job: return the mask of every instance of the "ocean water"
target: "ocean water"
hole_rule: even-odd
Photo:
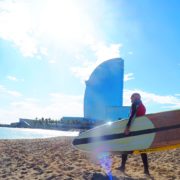
[[[64,131],[50,130],[38,129],[20,128],[14,128],[0,127],[0,139],[28,139],[45,138],[53,137],[64,136],[78,136],[79,134],[79,132],[71,131]]]

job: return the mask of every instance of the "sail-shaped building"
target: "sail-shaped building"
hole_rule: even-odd
[[[127,118],[129,114],[129,107],[123,107],[123,90],[124,68],[124,60],[121,58],[115,58],[106,61],[99,65],[92,73],[89,78],[86,82],[86,86],[84,98],[84,118],[87,119],[98,120],[113,121],[118,119]]]
[[[128,118],[130,109],[131,108],[127,106],[123,106],[123,90],[124,68],[124,60],[121,58],[114,58],[109,60],[105,61],[94,69],[89,78],[85,83],[86,83],[86,85],[84,97],[84,117],[63,117],[62,116],[61,121],[66,122],[70,121],[75,122],[73,121],[84,122],[97,122],[95,123],[102,122],[106,122],[118,120],[125,118]]]

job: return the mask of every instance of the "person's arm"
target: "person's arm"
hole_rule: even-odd
[[[132,111],[130,116],[126,127],[130,128],[132,120],[136,115],[137,110],[137,106],[136,103],[133,103],[132,107]]]
[[[126,135],[128,135],[130,131],[130,129],[131,123],[133,119],[136,115],[137,107],[136,103],[133,103],[132,106],[131,110],[131,114],[129,118],[128,123],[127,123],[125,131],[124,131]]]

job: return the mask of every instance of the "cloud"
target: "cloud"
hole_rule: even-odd
[[[122,46],[122,44],[111,44],[107,45],[103,43],[97,43],[97,42],[91,45],[91,47],[92,51],[94,52],[97,59],[97,61],[103,62],[105,60],[112,59],[110,58],[115,58],[120,56],[120,49]]]
[[[51,108],[53,111],[57,111],[59,114],[59,118],[61,118],[61,116],[78,116],[82,117],[83,115],[83,96],[77,95],[72,95],[60,93],[52,93],[51,95],[50,93],[51,101],[50,99]]]
[[[18,48],[24,57],[37,57],[37,59],[44,60],[46,56],[49,60],[49,63],[53,64],[57,62],[59,58],[60,51],[65,52],[74,56],[78,53],[81,55],[85,48],[91,51],[92,57],[95,56],[95,60],[94,58],[83,63],[83,66],[72,67],[72,72],[78,77],[82,79],[86,79],[96,66],[103,62],[105,60],[115,57],[119,57],[119,50],[122,45],[120,44],[106,44],[99,40],[96,36],[97,29],[93,22],[92,17],[88,13],[84,11],[83,3],[71,1],[62,1],[54,0],[53,2],[50,0],[44,0],[42,5],[42,1],[35,1],[37,0],[27,1],[18,0],[11,1],[5,0],[0,2],[0,22],[1,26],[0,31],[0,38],[13,43],[14,47]],[[57,59],[53,57],[58,56]]]
[[[60,93],[51,93],[49,96],[48,100],[47,100],[42,104],[41,100],[40,99],[30,98],[25,98],[21,100],[16,101],[12,101],[7,109],[0,108],[0,123],[6,123],[8,124],[12,122],[16,122],[19,121],[19,118],[26,118],[35,119],[36,117],[40,118],[44,117],[45,118],[50,118],[59,120],[62,116],[73,116],[83,117],[83,97],[81,96],[71,95]]]
[[[47,56],[48,54],[48,49],[45,47],[40,47],[40,53],[43,55]]]
[[[113,44],[105,45],[104,43],[92,42],[89,47],[93,54],[94,54],[95,58],[95,60],[84,60],[84,62],[80,65],[82,66],[71,67],[71,71],[75,74],[75,76],[79,78],[83,81],[87,80],[88,79],[90,75],[96,67],[106,60],[113,58],[121,57],[120,56],[120,48],[123,46],[120,44]],[[79,60],[81,57],[82,56],[78,56]]]
[[[124,98],[123,96],[124,105],[130,105],[130,97],[132,93],[137,92],[141,94],[142,99],[144,103],[150,105],[148,106],[153,105],[155,104],[160,106],[158,107],[160,108],[173,109],[180,108],[180,98],[179,98],[176,96],[169,95],[165,95],[165,96],[152,93],[143,91],[144,90],[137,89],[131,90],[125,89],[124,92]]]
[[[70,69],[75,76],[81,79],[82,83],[83,82],[88,79],[90,75],[95,68],[96,67],[93,62],[88,61],[84,62],[81,66],[71,67],[70,68]]]
[[[8,80],[17,82],[20,81],[21,81],[21,82],[25,80],[23,79],[18,79],[17,77],[10,75],[8,75],[7,78]]]
[[[0,108],[0,123],[5,123],[16,122],[21,118],[28,118],[35,119],[36,117],[40,118],[42,117],[46,118],[59,119],[64,116],[81,117],[83,117],[83,96],[81,95],[70,95],[62,93],[50,93],[49,96],[48,100],[44,101],[44,104],[40,99],[30,98],[25,98],[20,100],[14,101],[16,100],[12,101],[6,109]],[[158,112],[160,108],[161,109],[175,109],[180,108],[180,98],[176,96],[172,96],[168,95],[164,96],[153,93],[142,91],[144,90],[136,89],[125,89],[124,91],[124,95],[123,99],[125,107],[126,106],[130,106],[131,102],[130,103],[130,98],[131,94],[135,92],[139,92],[141,94],[143,102],[147,105],[149,110],[152,106],[154,106],[158,107]],[[0,91],[4,91],[6,89],[2,86],[0,86]]]
[[[56,62],[56,60],[52,59],[48,61],[50,64],[55,64]]]
[[[2,39],[11,42],[15,47],[19,49],[23,56],[27,57],[42,56],[47,56],[52,60],[54,52],[58,54],[61,49],[73,53],[79,51],[81,46],[85,46],[91,42],[94,37],[92,32],[95,32],[93,23],[89,15],[82,7],[83,3],[71,1],[47,0],[39,1],[33,0],[29,1],[17,0],[9,1],[11,0],[0,1],[0,22],[1,26],[0,31],[0,39]],[[53,51],[52,49],[58,49],[58,52]]]
[[[19,92],[15,91],[9,91],[8,89],[7,94],[9,94],[10,96],[19,97],[23,95]]]
[[[33,20],[29,13],[28,4],[22,1],[8,1],[4,0],[6,1],[0,1],[0,22],[1,26],[0,31],[0,38],[8,41],[13,42],[14,45],[19,48],[22,54],[27,57],[29,56],[31,57],[38,53],[38,43],[35,37],[32,36],[32,24]]]
[[[5,87],[2,85],[0,85],[0,93],[2,97],[6,96],[15,97],[20,97],[23,95],[19,92],[14,90],[10,90]]]
[[[124,77],[124,81],[128,81],[134,79],[134,74],[132,73],[127,73],[129,74],[125,74]]]
[[[131,55],[134,53],[131,51],[129,51],[128,54]]]
[[[39,113],[40,113],[38,104],[32,101],[33,102],[28,101],[25,99],[20,101],[15,101],[15,100],[10,103],[9,104],[7,108],[0,108],[0,123],[7,124],[9,124],[13,122],[18,122],[19,120],[19,118],[36,118],[33,116],[35,116]]]
[[[1,92],[5,91],[5,87],[2,85],[0,85],[0,92]]]
[[[7,76],[7,80],[8,79],[12,81],[17,81],[17,78],[13,76],[9,76],[11,75]]]

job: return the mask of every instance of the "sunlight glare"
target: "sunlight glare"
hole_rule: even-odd
[[[110,121],[106,123],[108,124],[106,125],[111,125],[113,123]]]
[[[45,5],[41,13],[40,27],[41,32],[47,33],[48,37],[53,38],[57,40],[64,41],[79,41],[80,37],[81,39],[84,33],[83,30],[83,16],[82,16],[78,7],[77,2],[75,5],[74,1],[65,1],[53,0],[55,1],[48,0]]]

